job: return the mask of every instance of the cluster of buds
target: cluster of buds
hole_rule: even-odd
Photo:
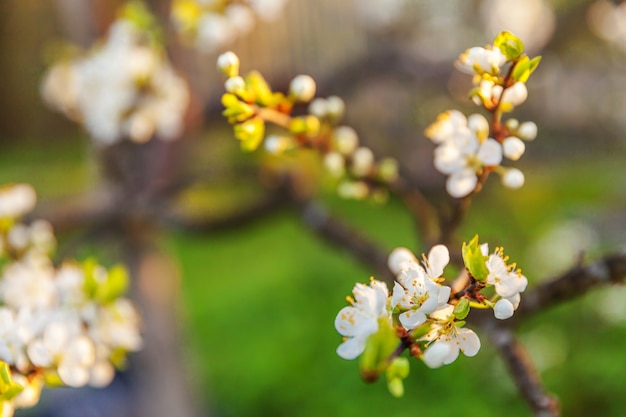
[[[396,277],[391,295],[386,284],[372,278],[369,286],[358,283],[353,290],[354,297],[347,297],[350,304],[339,312],[335,320],[335,328],[345,339],[336,351],[340,357],[351,360],[361,356],[361,372],[365,380],[373,380],[385,371],[391,393],[400,396],[403,392],[401,380],[408,375],[408,360],[399,356],[406,348],[413,357],[422,360],[429,368],[437,368],[455,361],[461,352],[468,357],[476,356],[480,348],[480,339],[471,329],[464,327],[471,308],[492,308],[497,319],[506,319],[512,316],[520,301],[520,293],[526,289],[527,280],[513,264],[509,264],[500,247],[490,254],[486,245],[479,245],[477,235],[470,243],[463,246],[464,271],[451,287],[444,285],[443,272],[450,259],[448,249],[442,245],[434,246],[420,262],[411,251],[405,248],[394,248],[388,259],[388,266]]]
[[[225,0],[173,0],[171,8],[171,18],[174,26],[181,35],[183,40],[203,51],[208,52],[217,51],[235,40],[251,31],[255,24],[257,17],[265,21],[272,21],[279,17],[287,0],[245,0],[241,1]]]
[[[64,58],[48,70],[42,84],[42,94],[45,102],[74,121],[83,124],[96,143],[108,145],[125,138],[140,143],[148,141],[154,136],[164,140],[176,139],[184,128],[183,120],[189,99],[187,84],[172,69],[159,39],[159,33],[153,17],[141,2],[130,2],[120,11],[120,16],[110,27],[106,39],[83,54]]]
[[[521,40],[508,32],[501,32],[494,40],[493,44],[483,47],[473,47],[461,54],[456,66],[462,71],[472,74],[474,87],[470,94],[472,100],[491,114],[491,121],[480,114],[473,114],[467,117],[457,110],[450,110],[439,115],[436,121],[426,129],[425,135],[438,146],[435,151],[435,167],[441,172],[447,175],[446,189],[450,195],[456,198],[462,198],[478,190],[492,171],[500,174],[504,185],[510,188],[520,188],[524,182],[524,175],[519,169],[500,166],[504,157],[515,162],[525,153],[525,141],[534,140],[537,134],[537,125],[529,121],[521,123],[515,118],[502,122],[503,114],[511,111],[526,100],[528,93],[525,83],[540,61],[541,57],[529,58],[524,52],[524,46]]]
[[[100,387],[110,384],[115,374],[115,368],[123,365],[126,353],[140,349],[139,318],[132,303],[122,296],[128,285],[127,271],[120,265],[107,269],[91,259],[82,263],[68,261],[56,268],[49,257],[55,246],[55,239],[50,224],[40,219],[27,226],[21,222],[21,217],[32,210],[36,201],[35,191],[29,185],[19,184],[0,189],[0,261],[2,265],[0,282],[0,416],[11,417],[16,408],[32,407],[38,403],[43,386],[61,386],[80,387],[86,385]]]
[[[338,125],[346,107],[340,97],[315,98],[316,86],[315,82],[309,75],[298,75],[291,81],[288,94],[273,92],[260,73],[252,71],[244,77],[239,76],[239,59],[233,52],[227,52],[218,57],[217,68],[229,77],[225,83],[226,92],[221,100],[226,109],[223,114],[234,127],[234,134],[241,142],[242,150],[253,151],[263,144],[267,151],[274,154],[300,149],[314,149],[322,155],[324,164],[327,170],[338,182],[338,192],[342,197],[359,199],[384,195],[385,186],[397,178],[398,170],[396,161],[390,158],[377,161],[371,149],[361,145],[356,131],[348,126]],[[301,115],[293,115],[295,104],[308,104],[308,113]],[[281,128],[283,133],[266,135],[266,126],[268,122]]]

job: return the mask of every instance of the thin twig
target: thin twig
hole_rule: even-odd
[[[526,349],[515,337],[511,329],[500,326],[490,326],[485,328],[488,332],[490,339],[504,361],[518,389],[537,417],[556,417],[560,416],[559,404],[557,400],[547,392],[542,383],[539,375]]]

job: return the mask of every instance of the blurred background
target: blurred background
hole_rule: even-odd
[[[345,252],[317,238],[306,225],[301,212],[275,198],[265,167],[274,163],[262,153],[242,154],[221,112],[222,77],[215,68],[217,53],[230,49],[240,55],[243,73],[257,68],[277,90],[285,90],[294,76],[305,72],[317,79],[319,96],[338,95],[346,101],[346,123],[357,129],[363,142],[381,156],[393,156],[433,201],[444,204],[443,177],[432,168],[432,145],[422,133],[440,112],[456,107],[468,114],[476,110],[466,96],[472,80],[454,69],[453,61],[468,47],[487,45],[500,30],[510,30],[525,42],[528,54],[544,57],[528,83],[529,99],[512,116],[538,123],[539,134],[517,166],[527,174],[524,188],[509,191],[492,179],[476,199],[458,236],[467,241],[475,234],[495,245],[502,245],[534,284],[570,267],[582,256],[590,260],[623,247],[626,234],[626,3],[597,0],[366,0],[289,0],[274,21],[261,21],[247,34],[213,51],[199,51],[184,44],[171,28],[164,30],[170,61],[191,87],[185,134],[175,143],[119,144],[109,150],[96,149],[83,129],[43,105],[39,83],[62,40],[85,48],[104,36],[121,0],[5,0],[0,3],[0,182],[30,182],[40,195],[38,216],[50,217],[60,235],[59,259],[93,254],[110,263],[125,259],[135,273],[134,294],[144,314],[146,350],[132,357],[128,368],[108,390],[49,390],[36,410],[19,410],[17,416],[298,416],[431,415],[510,416],[530,415],[499,358],[485,340],[478,356],[432,371],[413,361],[404,399],[390,397],[382,380],[370,386],[360,381],[357,363],[342,360],[334,352],[341,340],[332,323],[355,282],[365,282],[372,273]],[[550,390],[562,401],[563,416],[624,416],[626,292],[622,286],[598,290],[528,320],[518,329]],[[384,204],[340,200],[329,188],[302,180],[303,193],[388,251],[400,245],[424,251],[415,235],[413,221],[401,203],[393,199]],[[119,182],[134,202],[113,217],[99,212],[107,203],[97,191],[105,184]],[[169,28],[169,1],[151,0],[146,3]],[[156,206],[168,208],[169,217],[152,216]],[[111,176],[111,160],[126,168]]]

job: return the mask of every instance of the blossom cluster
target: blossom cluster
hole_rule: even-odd
[[[338,182],[338,192],[342,197],[360,199],[370,196],[377,196],[384,192],[384,186],[397,178],[398,170],[396,161],[390,158],[377,161],[371,149],[360,144],[359,136],[353,128],[339,124],[345,109],[344,101],[335,95],[327,98],[315,97],[316,82],[309,75],[299,75],[291,80],[288,93],[273,92],[262,75],[254,71],[241,78],[239,74],[239,58],[232,52],[226,52],[218,57],[217,66],[228,78],[225,83],[226,92],[221,100],[226,109],[223,114],[234,127],[234,134],[241,142],[242,150],[253,151],[263,144],[268,153],[277,154],[302,149],[313,149],[322,155],[324,167]],[[299,104],[306,104],[308,113],[301,115],[292,115],[294,107]],[[281,128],[281,132],[266,135],[266,121]]]
[[[199,49],[206,52],[215,52],[232,42],[237,38],[243,36],[252,30],[258,18],[265,21],[273,21],[279,17],[285,5],[288,0],[253,0],[235,1],[229,0],[225,1],[217,0],[173,0],[170,15],[174,26],[185,40]]]
[[[456,64],[459,70],[473,75],[474,87],[470,94],[472,101],[492,114],[491,122],[481,114],[473,114],[467,117],[458,110],[449,110],[439,115],[436,121],[426,129],[425,134],[437,147],[434,153],[434,163],[437,170],[447,175],[446,189],[452,197],[461,198],[475,192],[492,171],[501,175],[503,185],[515,189],[521,187],[525,181],[523,173],[519,169],[501,166],[503,158],[516,162],[525,152],[525,141],[534,140],[537,134],[537,127],[534,122],[528,121],[522,123],[512,118],[502,122],[502,115],[520,105],[526,100],[528,93],[525,83],[540,61],[540,57],[530,59],[523,51],[523,43],[515,36],[507,32],[503,32],[495,38],[493,44],[482,47],[473,47],[461,54]]]
[[[335,328],[345,339],[337,349],[337,354],[344,359],[355,359],[362,354],[361,371],[365,377],[376,376],[387,369],[399,354],[398,345],[407,348],[412,356],[422,360],[429,368],[436,368],[454,362],[460,353],[470,357],[477,354],[481,346],[480,340],[474,331],[464,326],[471,307],[492,308],[497,319],[506,319],[512,316],[520,301],[520,293],[526,289],[527,280],[513,264],[509,264],[500,247],[490,255],[486,244],[480,245],[476,236],[470,243],[463,246],[464,272],[458,279],[462,285],[454,285],[455,291],[444,283],[443,273],[450,260],[448,248],[442,245],[434,246],[420,262],[408,248],[395,248],[388,257],[388,266],[396,277],[391,294],[386,283],[372,279],[369,286],[358,283],[353,290],[353,297],[347,297],[350,305],[341,309],[335,320]],[[489,297],[482,292],[489,287],[493,294]]]
[[[184,116],[189,100],[188,86],[173,70],[158,39],[158,31],[152,23],[153,18],[141,3],[130,2],[122,11],[121,15],[110,27],[106,39],[83,54],[64,58],[50,68],[44,77],[41,89],[44,100],[49,105],[85,127],[96,143],[108,146],[124,138],[140,143],[149,141],[154,135],[163,140],[175,139],[182,133]]]
[[[19,220],[35,206],[36,198],[34,190],[27,184],[17,184],[0,189],[0,310],[0,410],[3,417],[12,416],[15,408],[31,407],[38,403],[43,385],[79,387],[86,385],[100,387],[110,384],[115,374],[115,367],[123,365],[126,352],[139,350],[142,342],[139,333],[139,317],[132,303],[122,296],[129,284],[125,268],[118,266],[107,269],[91,259],[82,263],[67,261],[56,268],[49,256],[57,244],[49,222],[39,220],[27,225]]]

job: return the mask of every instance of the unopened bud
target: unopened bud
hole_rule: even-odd
[[[239,76],[235,76],[228,78],[225,82],[224,86],[226,91],[233,94],[236,94],[244,90],[245,90],[245,82],[243,78]]]
[[[519,169],[513,168],[508,168],[502,176],[501,180],[503,185],[509,188],[515,189],[519,188],[524,185],[525,178],[523,173]]]
[[[303,102],[307,102],[314,98],[316,89],[316,85],[314,79],[308,75],[299,75],[293,79],[290,84],[289,93],[295,100]]]
[[[504,139],[502,146],[504,156],[509,159],[515,161],[521,157],[525,151],[525,146],[524,142],[517,137],[511,136]]]
[[[229,51],[220,55],[217,60],[217,68],[222,72],[229,77],[234,77],[238,75],[239,71],[239,59],[237,55],[231,51]]]
[[[334,132],[333,137],[337,151],[344,155],[349,155],[355,152],[359,144],[358,135],[355,130],[351,127],[347,126],[338,126]]]
[[[355,176],[360,177],[366,176],[370,171],[373,165],[374,161],[374,155],[372,151],[368,148],[364,147],[360,147],[353,152],[352,172]]]
[[[522,139],[530,141],[535,139],[537,135],[538,129],[535,123],[531,121],[521,123],[517,131],[518,136]]]

